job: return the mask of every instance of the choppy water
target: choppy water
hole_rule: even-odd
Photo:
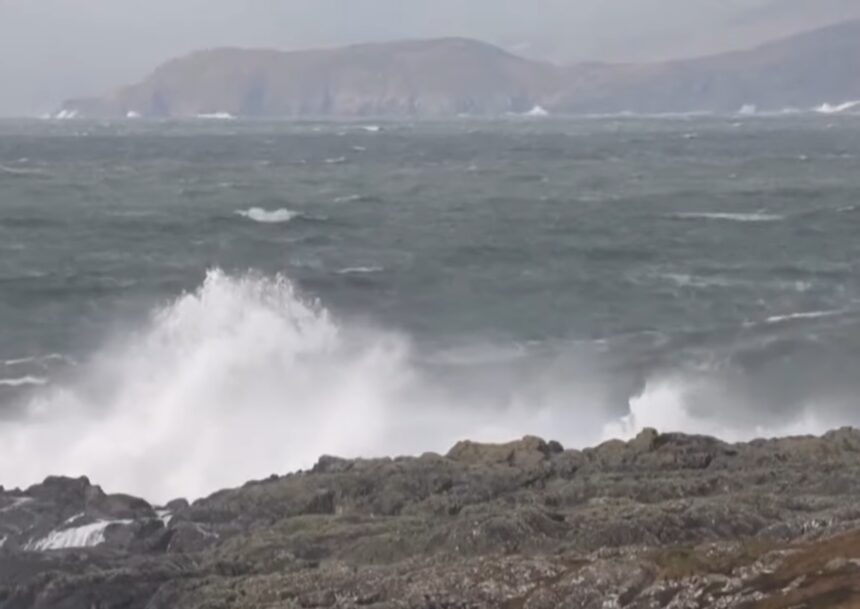
[[[442,450],[461,437],[500,439],[536,432],[575,445],[633,433],[644,424],[733,437],[815,431],[860,421],[860,360],[860,117],[792,117],[777,118],[608,119],[365,125],[210,122],[160,124],[0,123],[0,484],[25,484],[49,473],[86,473],[110,487],[161,497],[196,493],[309,464],[321,453],[372,454]]]

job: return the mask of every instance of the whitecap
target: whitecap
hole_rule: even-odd
[[[67,109],[63,108],[51,117],[58,120],[68,120],[78,118],[79,114],[78,110],[72,109]]]
[[[68,363],[74,363],[73,359],[61,354],[53,353],[42,356],[33,356],[11,359],[0,362],[1,363],[6,366],[17,366],[29,364],[34,364],[43,365],[53,361]]]
[[[372,133],[378,133],[382,131],[382,127],[378,125],[366,125],[361,127],[361,129],[367,132]]]
[[[273,210],[268,210],[257,207],[253,207],[246,210],[237,210],[235,213],[240,216],[259,223],[283,223],[291,221],[299,215],[295,212],[284,208]]]
[[[784,220],[785,216],[777,214],[758,212],[743,213],[739,212],[735,213],[725,212],[683,212],[671,215],[673,219],[687,220],[711,220],[741,222],[757,222],[761,223],[768,222],[778,222]]]
[[[768,317],[764,322],[768,324],[775,324],[799,320],[812,320],[839,316],[849,312],[843,309],[842,309],[838,310],[814,311],[780,315]]]
[[[48,380],[40,377],[28,376],[24,376],[26,377],[14,378],[0,379],[0,387],[12,387],[35,386],[43,386],[47,384]]]
[[[325,164],[333,165],[344,164],[347,162],[347,158],[342,156],[340,157],[330,158],[326,158],[324,161]]]
[[[851,110],[860,106],[860,100],[855,101],[851,101],[838,104],[834,104],[824,103],[814,109],[815,112],[823,114],[839,114]]]
[[[532,109],[524,113],[524,116],[534,118],[544,118],[549,116],[550,114],[546,109],[539,105],[535,105]]]
[[[353,267],[350,267],[339,269],[336,274],[346,275],[363,274],[369,274],[378,273],[384,271],[384,268],[379,266],[357,266]]]
[[[236,117],[231,114],[227,112],[214,112],[210,113],[201,113],[196,115],[196,118],[200,119],[211,120],[235,120]]]

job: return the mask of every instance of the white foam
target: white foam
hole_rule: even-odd
[[[448,450],[457,440],[504,441],[530,434],[556,439],[569,446],[590,445],[610,432],[628,434],[645,425],[685,431],[712,430],[731,438],[755,428],[726,415],[717,421],[688,408],[682,379],[664,388],[654,379],[623,419],[618,416],[617,386],[589,361],[575,356],[530,371],[528,361],[469,353],[459,358],[481,364],[440,383],[435,366],[418,366],[407,337],[381,330],[336,322],[322,306],[299,299],[291,283],[283,277],[232,276],[217,270],[210,272],[200,288],[155,311],[150,320],[136,332],[103,347],[98,356],[78,369],[81,379],[72,385],[41,389],[29,403],[26,416],[0,424],[0,481],[24,487],[49,475],[87,475],[107,489],[138,494],[160,504],[179,495],[192,498],[253,479],[309,467],[322,454],[372,457]],[[801,428],[810,421],[792,419]]]
[[[201,113],[196,115],[196,118],[200,119],[211,120],[235,120],[236,117],[231,114],[227,112],[214,112],[210,113]]]
[[[825,103],[815,108],[813,111],[824,114],[835,114],[842,113],[855,108],[860,107],[860,100],[855,101],[851,101],[838,104],[833,104]]]
[[[284,208],[272,210],[268,210],[257,207],[253,207],[246,210],[237,210],[235,213],[240,216],[259,223],[280,223],[289,222],[299,215],[295,212]]]
[[[550,436],[569,443],[594,441],[600,429],[601,387],[573,386],[570,369],[558,370],[558,376],[499,395],[481,392],[463,396],[459,389],[427,380],[413,363],[408,339],[389,332],[336,324],[322,307],[301,301],[286,278],[234,277],[213,270],[198,291],[186,294],[156,313],[144,329],[103,349],[96,359],[79,368],[80,383],[45,390],[29,403],[28,416],[0,425],[0,481],[24,486],[51,474],[87,475],[105,488],[138,494],[159,504],[178,496],[194,497],[245,481],[312,465],[320,455],[373,456],[444,451],[460,439],[507,440],[527,434]],[[579,410],[571,405],[572,392],[584,403]]]
[[[335,165],[344,164],[348,161],[346,157],[340,156],[342,157],[326,158],[323,163],[330,165]]]
[[[372,133],[377,133],[382,131],[382,127],[378,125],[366,125],[361,127],[361,129],[367,132]]]
[[[31,542],[25,545],[25,550],[32,551],[43,551],[95,547],[105,542],[105,530],[112,525],[125,525],[132,524],[132,520],[106,520],[72,528],[51,531],[46,537]]]
[[[9,387],[38,386],[43,386],[47,384],[48,380],[44,378],[31,376],[24,376],[26,377],[0,379],[0,387],[4,386]]]
[[[683,212],[671,216],[678,219],[690,220],[701,219],[740,222],[777,222],[785,219],[783,215],[764,213],[740,213],[718,212]]]
[[[60,120],[68,120],[78,118],[79,114],[78,110],[70,109],[62,109],[51,117]]]
[[[356,266],[354,267],[349,267],[337,270],[337,273],[343,275],[366,274],[371,274],[378,273],[384,271],[384,268],[379,266]]]
[[[155,511],[157,516],[161,520],[165,527],[169,526],[171,519],[172,521],[173,516],[171,511],[167,509],[160,509]]]
[[[756,423],[744,424],[733,410],[723,411],[718,408],[706,413],[694,409],[704,396],[720,395],[722,400],[731,400],[733,396],[722,387],[710,385],[709,381],[670,376],[649,382],[641,395],[631,400],[629,414],[606,425],[603,432],[604,439],[630,439],[646,428],[655,428],[662,431],[683,431],[687,433],[714,436],[726,441],[747,441],[762,437],[776,437],[809,434],[822,434],[832,427],[817,417],[815,405],[810,405],[793,416],[788,416],[767,425]]]
[[[540,105],[537,105],[523,115],[527,117],[538,118],[543,118],[547,117],[551,114]]]
[[[757,106],[753,104],[745,104],[739,110],[738,114],[742,116],[754,116],[757,112]]]
[[[2,549],[5,545],[6,542],[8,538],[7,536],[4,536],[0,537],[0,549]]]
[[[127,112],[126,117],[128,119],[138,119],[142,117],[141,113],[132,110]]]
[[[814,311],[789,314],[776,316],[772,316],[766,319],[765,322],[771,324],[781,323],[789,321],[800,320],[810,320],[833,317],[845,314],[847,310]]]
[[[12,359],[3,361],[2,364],[9,366],[13,366],[29,364],[38,364],[42,365],[52,361],[59,361],[71,363],[73,360],[61,354],[49,354],[42,356],[34,356]]]

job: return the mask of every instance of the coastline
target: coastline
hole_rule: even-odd
[[[531,436],[501,446],[461,441],[446,454],[355,461],[323,456],[311,470],[249,483],[190,503],[180,499],[160,508],[126,495],[108,495],[85,479],[51,478],[27,489],[0,492],[0,607],[379,607],[601,607],[610,598],[613,607],[789,607],[839,598],[841,603],[804,606],[851,606],[860,596],[860,431],[844,427],[820,437],[807,436],[729,444],[713,438],[645,430],[630,442],[612,441],[579,452]]]

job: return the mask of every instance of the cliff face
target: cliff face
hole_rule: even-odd
[[[184,117],[218,113],[240,116],[454,116],[460,114],[487,115],[529,111],[554,77],[554,67],[516,57],[489,45],[460,38],[357,46],[340,49],[286,53],[274,51],[227,49],[200,52],[162,65],[144,82],[121,90],[104,99],[71,101],[65,107],[85,115],[114,116],[138,115]]]
[[[63,105],[61,116],[102,117],[148,116],[153,117],[191,117],[218,113],[250,117],[354,117],[365,116],[450,117],[464,114],[490,116],[526,112],[538,105],[554,113],[737,111],[744,105],[772,111],[792,107],[808,109],[821,104],[860,100],[860,21],[850,21],[745,51],[677,62],[634,65],[586,64],[564,68],[515,56],[489,45],[461,38],[364,45],[331,50],[292,52],[226,49],[199,52],[164,64],[143,82],[98,99],[71,100]]]
[[[121,609],[371,607],[375,609],[502,608],[537,609],[773,608],[806,607],[857,607],[860,599],[860,431],[845,429],[824,436],[729,444],[710,438],[645,431],[629,443],[614,441],[585,451],[565,450],[559,444],[530,437],[504,446],[461,442],[446,455],[427,454],[417,458],[348,460],[324,456],[311,471],[254,482],[189,504],[181,499],[159,509],[127,495],[108,495],[85,479],[51,478],[26,490],[0,491],[0,606],[4,609]]]

